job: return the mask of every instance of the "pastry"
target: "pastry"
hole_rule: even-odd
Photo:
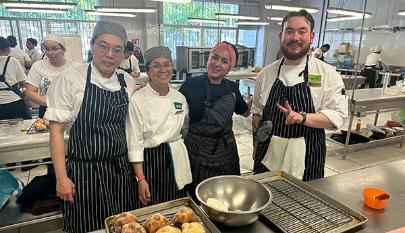
[[[45,125],[43,120],[39,118],[35,120],[34,125],[34,126],[37,131],[43,131],[47,130],[47,126]]]
[[[174,227],[168,226],[166,226],[162,228],[157,231],[156,233],[182,233],[180,229]]]
[[[182,226],[182,233],[206,233],[205,229],[203,225],[197,222],[194,222],[190,223],[184,223]]]
[[[121,233],[146,233],[146,231],[142,225],[136,222],[130,222],[132,223],[128,223],[122,226]]]
[[[184,207],[178,211],[175,215],[172,220],[172,223],[176,226],[181,227],[183,223],[198,222],[201,220],[199,218],[190,207]]]
[[[143,227],[150,233],[154,233],[158,231],[161,228],[169,225],[169,222],[166,217],[159,213],[157,213],[148,217],[146,221],[143,223]]]
[[[129,212],[123,212],[116,217],[114,222],[113,223],[113,229],[117,232],[121,232],[122,227],[126,224],[134,222],[135,224],[137,221],[137,217],[133,214]]]

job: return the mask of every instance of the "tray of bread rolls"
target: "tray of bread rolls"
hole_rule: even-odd
[[[28,128],[27,133],[28,134],[46,133],[49,132],[49,121],[46,119],[37,118],[32,125]]]
[[[216,226],[210,221],[208,217],[195,203],[191,198],[182,198],[171,201],[143,208],[108,217],[105,221],[105,229],[107,233],[186,233],[220,233]]]

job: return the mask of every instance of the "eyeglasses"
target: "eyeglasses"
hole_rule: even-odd
[[[50,47],[44,47],[43,49],[45,53],[51,53],[49,52],[56,53],[62,50],[62,48],[58,47],[54,47],[48,48]]]
[[[124,52],[124,49],[121,47],[111,47],[107,44],[103,42],[96,42],[98,43],[94,43],[98,46],[99,49],[103,54],[104,55],[111,49],[112,52],[115,57],[119,57],[123,56]]]
[[[166,70],[171,69],[172,69],[173,65],[172,63],[168,63],[161,65],[159,64],[155,64],[151,66],[149,66],[152,70],[156,71],[160,71],[162,67]]]

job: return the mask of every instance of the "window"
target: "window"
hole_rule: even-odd
[[[183,37],[182,33],[181,28],[175,27],[170,27],[166,26],[165,28],[164,26],[164,32],[163,37],[164,35],[165,46],[169,47],[170,51],[171,50],[173,58],[175,59],[176,57],[176,46],[181,46],[183,41]]]
[[[211,29],[205,28],[204,31],[204,41],[203,46],[206,47],[212,47],[219,41],[218,36],[218,29]]]
[[[239,33],[238,44],[243,45],[247,47],[256,47],[256,36],[257,30],[249,29],[251,30],[242,29],[238,31],[240,32]]]
[[[226,41],[231,43],[236,44],[236,30],[231,30],[221,29],[221,38],[220,40],[222,41]]]
[[[201,45],[201,29],[199,28],[184,28],[184,38],[183,45],[186,46],[197,47]]]

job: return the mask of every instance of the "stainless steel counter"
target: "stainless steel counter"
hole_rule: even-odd
[[[307,183],[324,193],[350,207],[366,216],[369,219],[364,228],[358,231],[364,233],[378,233],[385,232],[405,226],[405,160],[402,160],[351,172],[308,182]],[[362,190],[367,187],[376,187],[384,190],[391,194],[391,198],[383,210],[375,210],[364,206],[363,201]]]

